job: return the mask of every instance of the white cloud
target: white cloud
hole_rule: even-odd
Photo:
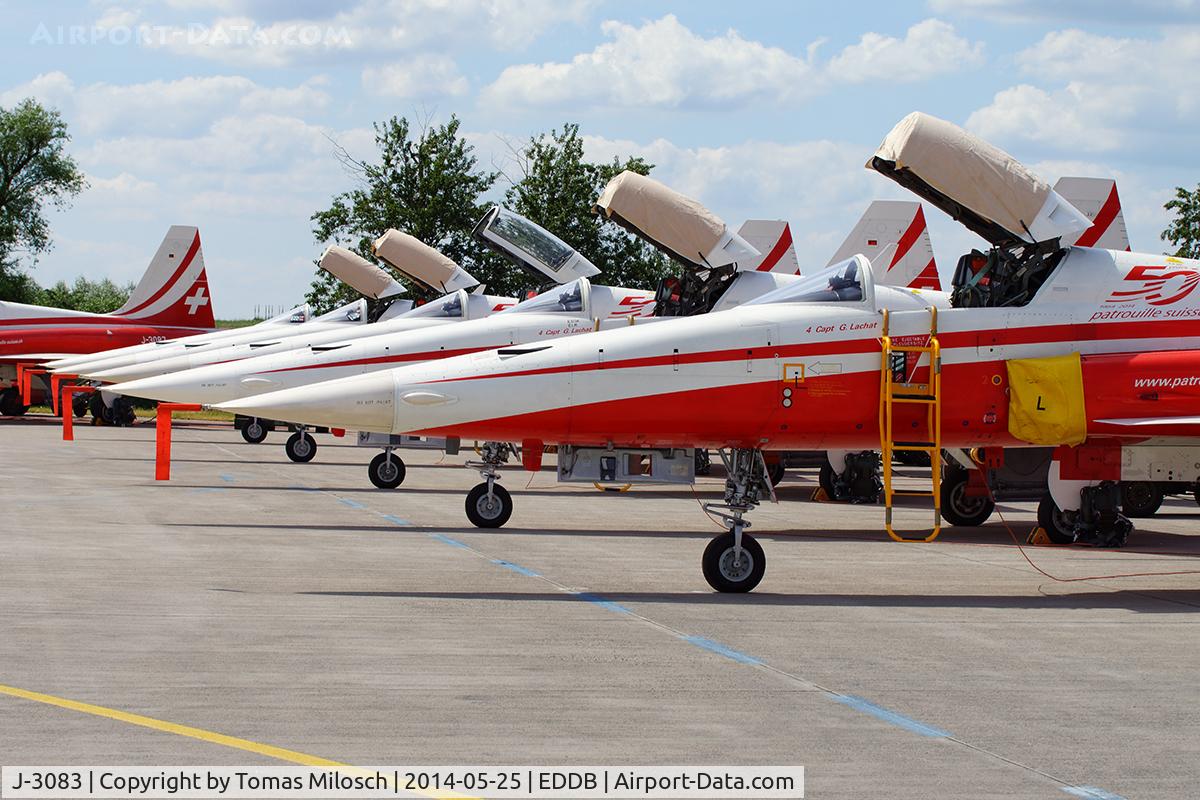
[[[847,47],[829,62],[828,71],[833,79],[854,82],[878,80],[905,82],[925,80],[951,71],[979,66],[983,61],[983,44],[979,42],[973,44],[957,34],[952,25],[937,19],[927,19],[910,27],[903,39],[870,32],[864,34],[858,44]]]
[[[468,80],[460,74],[454,59],[444,55],[421,55],[406,61],[375,67],[368,67],[362,71],[362,81],[364,88],[375,94],[403,98],[426,98],[442,96],[461,96],[469,90]]]
[[[747,39],[734,30],[707,39],[694,33],[672,15],[637,26],[614,21],[603,22],[602,31],[609,39],[589,52],[577,54],[571,61],[509,66],[483,93],[483,99],[493,104],[576,108],[585,102],[609,107],[639,108],[643,107],[723,109],[765,98],[781,102],[801,102],[840,83],[879,80],[894,82],[917,81],[982,63],[982,46],[958,36],[952,26],[932,18],[910,27],[903,39],[869,33],[822,65],[815,57],[820,41],[810,44],[803,56]]]
[[[185,2],[185,10],[214,12],[214,18],[178,23],[144,25],[142,39],[147,46],[182,55],[205,58],[231,64],[278,67],[323,60],[409,52],[423,48],[458,49],[481,42],[501,50],[524,48],[557,24],[581,22],[598,0],[361,0],[336,6],[315,2],[285,4],[247,0],[229,0],[225,2]]]
[[[39,75],[27,84],[15,87],[0,94],[0,105],[10,105],[22,98],[32,96],[63,111],[73,129],[87,135],[112,135],[135,131],[159,134],[183,134],[197,131],[230,111],[249,113],[300,113],[326,107],[330,97],[319,87],[320,79],[315,79],[295,87],[265,87],[241,76],[188,77],[170,81],[159,80],[142,83],[122,85],[95,83],[78,86],[65,73],[56,71]]]
[[[1175,148],[1191,154],[1192,137],[1183,133],[1200,121],[1200,29],[1171,29],[1156,38],[1108,37],[1076,30],[1054,31],[1017,55],[1016,61],[1027,82],[996,93],[992,103],[971,114],[967,126],[984,136],[1004,142],[1031,141],[1070,151],[1111,152],[1121,149],[1168,152]]]

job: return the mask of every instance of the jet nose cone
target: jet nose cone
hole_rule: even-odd
[[[390,371],[382,371],[266,393],[251,397],[218,404],[216,408],[238,414],[286,422],[380,432],[391,432],[394,423],[395,393],[393,377]]]

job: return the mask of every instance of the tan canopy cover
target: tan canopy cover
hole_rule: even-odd
[[[389,229],[373,243],[372,249],[375,254],[405,274],[431,287],[440,288],[446,285],[460,267],[454,261],[437,250],[412,236],[395,229]]]
[[[603,214],[607,219],[615,216],[646,238],[697,264],[720,243],[726,227],[722,220],[700,204],[652,179],[630,171],[624,171],[609,182],[593,208],[594,212]]]
[[[328,247],[319,261],[319,266],[333,275],[365,296],[374,299],[396,293],[398,286],[392,276],[379,267],[345,248],[334,245]]]
[[[875,158],[894,163],[897,170],[906,170],[940,193],[1018,236],[1032,223],[1042,209],[1051,190],[1050,186],[1002,150],[968,133],[953,123],[919,112],[913,112],[900,121],[886,137],[866,167],[872,168]]]

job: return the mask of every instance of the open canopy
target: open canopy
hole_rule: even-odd
[[[448,257],[413,236],[394,229],[389,229],[372,244],[372,252],[397,270],[425,287],[444,292],[450,292],[460,289],[468,289],[479,284],[477,280]]]
[[[476,237],[508,259],[539,277],[548,277],[559,285],[576,278],[598,274],[600,270],[572,247],[539,225],[514,212],[499,206],[493,206],[477,224],[473,232]]]
[[[373,299],[403,295],[404,289],[394,278],[381,268],[349,250],[333,244],[325,250],[319,262],[319,266],[366,297]]]
[[[593,207],[593,211],[620,225],[682,263],[698,268],[724,266],[762,256],[758,250],[728,228],[724,221],[699,203],[648,177],[629,171],[624,171],[610,181]]]
[[[949,122],[920,112],[912,112],[895,126],[866,165],[897,182],[942,209],[993,244],[1004,246],[1025,242],[1045,241],[1087,229],[1091,224],[1084,215],[1051,189],[1049,185],[1005,152]]]

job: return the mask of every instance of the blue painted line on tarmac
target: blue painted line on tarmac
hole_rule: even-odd
[[[465,544],[448,536],[434,533],[436,534],[430,534],[430,537],[445,544],[463,549],[471,549]]]
[[[217,487],[195,487],[190,490],[192,492],[198,492],[203,493],[224,491],[224,487],[215,486]]]
[[[577,597],[588,602],[610,611],[623,614],[632,614],[633,612],[627,608],[615,602],[594,594],[581,592],[576,594]]]
[[[538,573],[534,571],[517,564],[503,560],[495,559],[492,563],[510,570],[524,576],[531,577],[541,577]]]
[[[739,663],[754,665],[762,665],[762,661],[754,657],[728,647],[718,642],[700,636],[683,636],[683,640],[689,643],[723,656]]]
[[[235,482],[235,477],[230,474],[220,474],[219,477],[222,481],[228,482],[230,483]]]
[[[877,705],[863,698],[855,696],[829,693],[830,698],[838,702],[875,717],[880,720],[920,735],[932,738],[951,738],[953,734]]]
[[[400,526],[411,526],[411,522],[402,518],[392,515],[385,514],[380,516],[386,520]]]
[[[1073,796],[1090,800],[1127,800],[1124,797],[1097,787],[1087,786],[1066,786],[1061,788],[1062,791]]]
[[[339,497],[338,500],[343,504],[351,508],[356,509],[362,509],[366,508],[366,506],[352,499],[348,498],[343,498]]]

